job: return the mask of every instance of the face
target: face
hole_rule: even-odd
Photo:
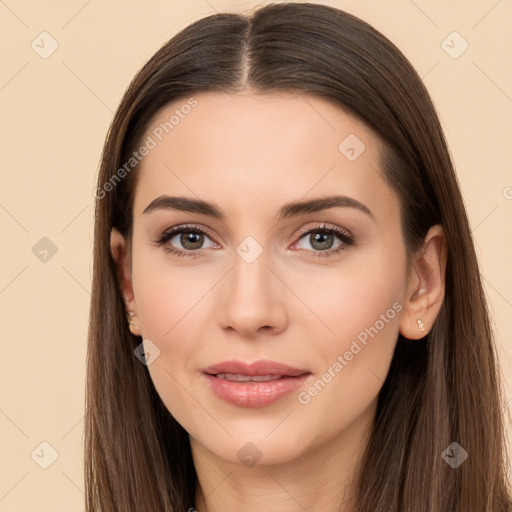
[[[398,198],[381,177],[378,139],[365,125],[327,101],[311,95],[275,94],[271,95],[203,93],[195,96],[196,106],[185,109],[186,100],[174,102],[157,114],[143,140],[155,142],[141,161],[135,195],[130,277],[133,293],[129,304],[141,329],[145,348],[157,357],[147,366],[156,389],[170,412],[188,432],[194,445],[224,460],[241,464],[249,456],[263,464],[293,461],[328,443],[355,442],[369,427],[375,413],[377,397],[387,374],[399,331],[402,304],[407,288],[406,252],[402,236]],[[172,130],[167,123],[174,114]]]

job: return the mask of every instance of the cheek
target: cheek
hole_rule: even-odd
[[[133,276],[134,290],[144,339],[149,339],[158,347],[159,355],[148,367],[149,374],[157,391],[166,407],[188,432],[194,429],[194,416],[202,417],[203,412],[198,406],[201,400],[193,389],[195,375],[191,370],[195,355],[200,351],[201,329],[199,316],[203,311],[208,298],[205,294],[212,285],[182,269],[174,269],[169,265],[155,266],[149,257],[145,265],[141,254],[137,265],[134,257]]]
[[[177,360],[183,362],[187,356],[187,352],[193,349],[187,339],[180,336],[181,329],[185,328],[191,311],[196,302],[200,299],[201,293],[198,289],[200,281],[184,279],[182,271],[175,270],[166,262],[163,249],[153,250],[146,250],[142,248],[133,252],[132,267],[132,278],[138,316],[144,339],[149,339],[157,346],[160,352],[159,357],[148,368],[158,390],[162,387],[168,389],[176,386],[169,386],[170,376],[168,372],[173,373],[170,363]]]
[[[341,271],[337,279],[326,279],[322,294],[313,291],[309,294],[310,302],[322,320],[333,332],[324,327],[322,336],[317,338],[313,353],[318,357],[315,375],[307,384],[304,390],[297,398],[303,410],[311,419],[311,431],[323,428],[325,436],[334,435],[337,430],[345,428],[375,402],[389,370],[399,331],[399,320],[402,308],[403,270],[405,266],[405,256],[395,255],[394,259],[375,254],[371,262],[361,260],[360,264],[351,266],[350,271]],[[330,417],[331,425],[326,428],[324,418]]]
[[[145,337],[152,339],[159,340],[165,344],[176,337],[176,332],[181,330],[194,315],[203,298],[214,285],[216,276],[211,273],[202,275],[200,266],[192,266],[186,267],[186,263],[181,265],[161,248],[147,250],[142,248],[138,251],[134,251],[132,272],[133,286],[136,299],[138,314]]]
[[[211,292],[223,274],[215,271],[206,265],[189,265],[172,262],[163,249],[146,251],[141,248],[138,252],[134,251],[132,276],[135,297],[144,339],[149,339],[157,346],[160,352],[158,357],[148,368],[156,389],[171,412],[185,415],[195,404],[184,390],[192,387],[197,376],[197,357],[204,349],[207,333],[212,331],[212,312],[215,308]]]
[[[312,314],[305,315],[309,325],[316,331],[312,340],[318,340],[316,350],[320,352],[331,361],[334,354],[341,354],[350,348],[352,341],[358,339],[362,342],[375,339],[381,340],[383,345],[387,344],[386,351],[396,341],[400,313],[402,305],[406,259],[404,251],[386,251],[381,249],[352,255],[340,264],[340,268],[332,272],[315,273],[314,277],[302,281],[296,290],[298,296],[302,297]]]

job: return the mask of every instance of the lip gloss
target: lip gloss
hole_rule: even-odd
[[[214,375],[204,374],[209,384],[216,395],[227,402],[241,407],[254,408],[260,408],[268,405],[282,398],[293,391],[299,388],[307,378],[310,375],[306,373],[295,377],[289,376],[284,376],[275,380],[258,382],[252,381],[238,382],[219,378]]]

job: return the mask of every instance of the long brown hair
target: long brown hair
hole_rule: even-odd
[[[221,13],[194,22],[161,47],[132,80],[113,119],[103,150],[96,194],[93,278],[87,365],[85,435],[85,468],[86,508],[88,512],[185,511],[194,506],[196,477],[188,435],[164,406],[145,367],[133,354],[141,339],[130,334],[122,294],[109,244],[112,226],[131,241],[133,197],[137,172],[124,165],[139,145],[152,117],[169,102],[207,91],[235,93],[247,88],[258,93],[285,91],[295,94],[311,93],[328,100],[363,120],[383,140],[381,167],[387,181],[399,196],[404,240],[409,255],[420,247],[430,226],[441,223],[448,241],[445,300],[430,333],[421,341],[411,342],[399,336],[390,370],[379,395],[374,428],[361,465],[355,493],[357,512],[504,512],[510,508],[510,496],[507,482],[502,387],[487,306],[468,220],[447,145],[434,106],[420,78],[406,58],[386,37],[358,18],[334,8],[313,3],[283,3],[264,6],[249,15]],[[443,460],[443,451],[456,441],[470,456],[456,469]]]

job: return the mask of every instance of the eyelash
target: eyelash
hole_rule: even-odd
[[[311,257],[322,257],[333,256],[339,253],[354,244],[356,238],[347,231],[328,224],[323,223],[317,226],[300,231],[297,236],[297,242],[306,235],[314,232],[334,234],[341,240],[342,244],[336,249],[331,249],[323,251],[318,251],[305,250],[309,253],[312,253]],[[200,233],[210,238],[213,238],[205,230],[193,225],[180,225],[165,231],[162,235],[159,240],[155,241],[155,245],[159,246],[163,245],[177,234],[191,232],[196,233]],[[183,251],[175,249],[169,246],[164,246],[165,251],[173,254],[179,258],[184,258],[188,257],[193,258],[200,256],[199,251]]]

